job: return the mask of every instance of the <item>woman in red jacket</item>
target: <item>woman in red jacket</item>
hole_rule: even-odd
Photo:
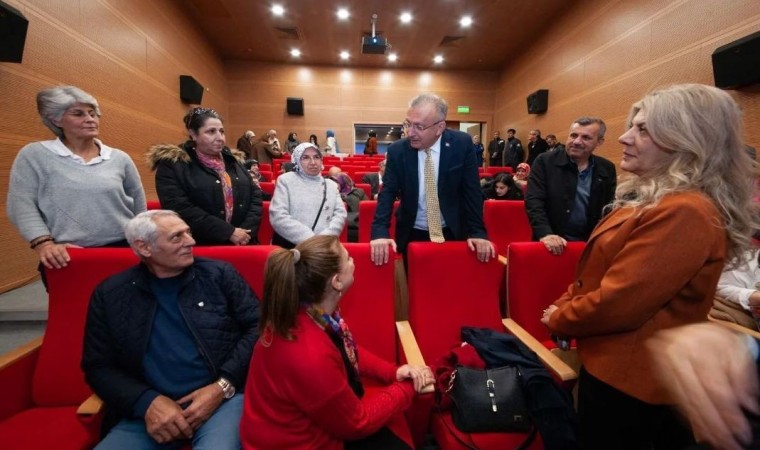
[[[405,442],[394,433],[394,425],[405,426],[401,413],[409,407],[415,394],[434,381],[432,373],[428,367],[395,366],[364,350],[357,347],[346,324],[340,316],[338,306],[341,296],[353,283],[354,263],[335,236],[316,236],[302,242],[293,250],[277,249],[270,256],[266,266],[261,325],[261,337],[255,347],[249,371],[241,429],[243,449],[276,449],[412,448],[411,442]],[[386,386],[365,396],[359,373],[366,378],[372,378]]]

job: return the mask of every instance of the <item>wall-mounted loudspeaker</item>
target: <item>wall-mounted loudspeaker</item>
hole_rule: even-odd
[[[288,97],[286,103],[286,109],[288,115],[297,115],[304,116],[304,102],[303,98],[296,98]]]
[[[726,89],[730,89],[755,83],[760,83],[760,31],[718,48],[712,53],[712,62],[715,86]]]
[[[187,75],[180,75],[180,98],[184,103],[193,104],[201,104],[204,88],[204,87],[191,76]]]
[[[23,53],[28,26],[28,20],[16,9],[5,3],[0,0],[0,62],[9,62],[22,63]]]
[[[529,114],[538,114],[545,113],[548,109],[548,90],[544,89],[541,89],[527,96],[527,108]]]

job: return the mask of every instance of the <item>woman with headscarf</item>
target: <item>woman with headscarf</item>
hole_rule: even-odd
[[[291,248],[313,235],[340,235],[345,224],[347,214],[336,182],[322,177],[322,156],[317,147],[308,142],[297,145],[290,159],[295,166],[295,171],[286,173],[278,177],[270,207],[270,221],[274,231],[273,244],[287,248]]]
[[[49,269],[65,267],[69,261],[68,247],[127,246],[123,230],[124,225],[133,217],[146,210],[146,200],[138,171],[129,155],[120,150],[109,147],[99,140],[100,109],[97,100],[90,94],[74,86],[61,86],[40,91],[37,96],[37,108],[42,121],[55,135],[56,139],[31,143],[20,150],[11,168],[7,204],[8,217],[37,254],[40,262],[39,269],[45,284],[43,267]]]
[[[517,165],[515,174],[513,178],[516,185],[522,190],[524,195],[527,189],[529,175],[531,170],[530,166],[526,163],[521,163]]]
[[[262,191],[252,180],[242,161],[235,157],[227,146],[222,119],[213,109],[196,107],[190,110],[183,119],[189,138],[181,147],[164,144],[152,146],[147,157],[155,174],[155,185],[162,207],[177,212],[190,227],[194,238],[199,245],[220,245],[224,244],[245,245],[257,243],[257,237],[262,211]]]
[[[334,155],[340,153],[339,147],[336,139],[334,131],[329,128],[326,132],[326,142],[324,150],[324,153],[328,155]]]

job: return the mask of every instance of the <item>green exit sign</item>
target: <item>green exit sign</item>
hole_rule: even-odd
[[[470,107],[468,106],[458,106],[457,109],[457,113],[464,114],[469,114],[470,112]]]

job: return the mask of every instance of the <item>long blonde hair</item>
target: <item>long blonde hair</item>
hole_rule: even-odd
[[[756,178],[758,173],[756,164],[745,150],[741,135],[741,112],[735,101],[725,92],[714,87],[697,84],[680,84],[651,92],[632,106],[628,119],[628,127],[632,126],[633,117],[641,110],[647,115],[647,129],[655,144],[673,152],[670,164],[642,177],[629,174],[617,187],[613,208],[626,207],[652,208],[665,196],[676,192],[697,191],[704,193],[712,200],[722,215],[728,239],[728,262],[732,265],[743,260],[744,253],[750,246],[752,232],[758,228],[757,206],[752,200]]]

